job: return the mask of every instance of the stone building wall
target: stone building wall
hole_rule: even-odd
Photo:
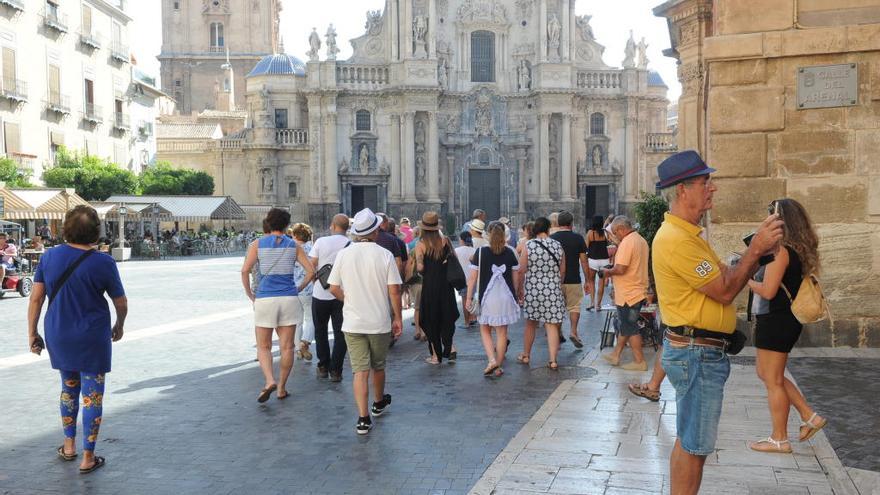
[[[880,23],[850,25],[853,4],[858,3],[864,18],[879,21],[880,2],[814,1],[795,11],[793,0],[734,1],[730,0],[704,1],[672,0],[656,8],[654,12],[669,19],[674,55],[678,55],[684,92],[679,109],[679,135],[681,148],[697,149],[716,170],[717,187],[709,232],[715,249],[722,257],[743,247],[741,239],[766,217],[768,203],[776,198],[791,197],[803,203],[817,225],[823,269],[821,277],[835,321],[806,326],[800,345],[847,346],[880,346],[880,172]],[[850,63],[858,72],[858,97],[853,106],[815,109],[798,108],[797,83],[799,68]],[[795,15],[826,27],[804,28]],[[754,15],[759,3],[762,15]]]

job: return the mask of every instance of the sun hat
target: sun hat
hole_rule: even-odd
[[[498,219],[499,222],[505,225],[509,225],[510,221],[511,220],[507,217],[502,217]]]
[[[364,209],[355,214],[352,224],[352,234],[359,236],[364,236],[368,235],[377,229],[380,223],[378,218],[372,210],[368,208],[364,208]]]
[[[410,219],[407,217],[402,217],[399,223],[401,224],[405,224],[409,225],[410,223]]]
[[[422,215],[422,219],[419,223],[419,227],[424,231],[436,231],[440,230],[439,216],[437,212],[432,211],[428,211]]]
[[[687,150],[672,155],[662,162],[657,168],[659,180],[656,184],[657,189],[663,189],[679,183],[687,179],[699,176],[706,175],[716,172],[716,170],[707,166],[703,160],[697,152],[692,150]]]
[[[470,223],[471,226],[470,229],[477,232],[481,234],[483,234],[485,230],[485,223],[481,220],[477,219],[473,219]]]

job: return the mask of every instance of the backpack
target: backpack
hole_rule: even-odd
[[[826,319],[830,314],[826,299],[823,293],[818,280],[814,273],[804,277],[799,288],[797,296],[792,299],[790,291],[786,288],[784,284],[781,285],[787,296],[791,304],[791,310],[796,319],[803,324],[815,323]]]

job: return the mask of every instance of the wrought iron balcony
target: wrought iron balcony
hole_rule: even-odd
[[[0,4],[9,8],[22,12],[25,10],[24,3],[20,0],[0,0]]]
[[[92,32],[81,30],[79,34],[80,36],[80,42],[84,45],[93,49],[98,49],[102,46],[102,42],[100,34]]]
[[[8,78],[2,78],[2,89],[0,89],[0,96],[16,103],[27,102],[27,83],[21,80]]]
[[[60,33],[66,33],[69,31],[67,19],[67,15],[47,8],[44,12],[44,25],[47,27]]]
[[[83,120],[89,123],[94,124],[98,124],[103,122],[102,109],[101,107],[92,103],[86,103],[84,107]]]
[[[129,47],[119,42],[114,41],[111,45],[111,57],[116,60],[123,63],[128,63],[130,59],[130,54]]]
[[[64,115],[70,114],[70,97],[59,93],[50,92],[47,98],[44,102],[48,111]]]
[[[120,112],[115,112],[113,125],[114,129],[118,131],[125,132],[129,131],[131,127],[130,124],[130,119],[128,115],[124,113]]]

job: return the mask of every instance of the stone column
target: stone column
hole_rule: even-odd
[[[438,126],[436,112],[428,112],[428,142],[426,145],[426,150],[428,154],[427,163],[428,201],[432,203],[440,203],[439,188],[440,177],[439,176],[439,147]]]
[[[389,116],[390,125],[389,154],[391,158],[390,183],[390,196],[392,201],[401,201],[401,159],[400,154],[401,144],[400,115],[393,114]]]
[[[413,58],[414,54],[413,39],[413,21],[412,2],[409,0],[404,0],[403,5],[403,22],[399,25],[403,31],[403,36],[401,37],[404,41],[404,47],[401,58]]]
[[[569,61],[570,53],[569,49],[571,36],[570,23],[571,17],[570,0],[563,0],[562,5],[562,13],[560,21],[562,28],[562,32],[560,37],[561,53],[561,60],[564,62]]]
[[[428,59],[436,59],[436,40],[438,32],[437,28],[438,24],[438,17],[436,13],[436,0],[428,0],[428,11],[427,15],[428,19],[428,30],[425,39],[427,46]]]
[[[549,128],[550,114],[541,113],[538,118],[539,146],[539,159],[538,163],[539,177],[539,201],[550,201],[550,176],[549,163],[550,153],[549,146],[550,142],[549,137]]]
[[[309,118],[309,130],[310,166],[311,181],[309,185],[309,192],[310,202],[320,202],[321,198],[320,179],[322,172],[323,140],[323,131],[320,102],[321,98],[317,95],[308,96]]]
[[[517,212],[524,215],[525,213],[525,200],[526,178],[527,170],[526,149],[524,148],[519,149],[517,158],[519,179],[518,184],[518,208]]]
[[[415,166],[414,133],[414,127],[415,111],[406,111],[404,115],[403,137],[401,142],[404,153],[404,159],[402,179],[404,201],[416,201],[415,188],[415,181],[416,177]]]
[[[572,168],[571,137],[571,116],[568,114],[563,114],[562,119],[562,146],[560,158],[560,169],[559,173],[560,189],[560,197],[563,201],[572,200],[571,173]]]
[[[398,11],[399,0],[394,0],[390,9],[390,30],[385,36],[391,47],[391,60],[396,61],[400,59],[399,29],[400,25]]]
[[[540,52],[537,58],[538,61],[547,61],[547,49],[548,45],[547,40],[547,10],[545,1],[541,1],[539,8],[539,38],[540,36],[539,48]]]
[[[455,176],[456,172],[455,167],[455,154],[449,151],[446,156],[447,162],[447,195],[446,193],[448,208],[450,213],[455,212],[459,205],[456,204],[455,199]]]
[[[625,124],[625,140],[626,144],[624,169],[623,174],[623,201],[632,202],[636,201],[638,195],[636,189],[638,169],[638,161],[637,150],[641,145],[641,141],[639,143],[637,102],[635,98],[628,98],[626,104],[626,116],[624,120]]]
[[[327,147],[325,155],[324,180],[324,185],[327,191],[323,191],[325,202],[334,203],[339,203],[338,151],[337,132],[337,113],[333,112],[326,115],[326,137],[325,142]]]

